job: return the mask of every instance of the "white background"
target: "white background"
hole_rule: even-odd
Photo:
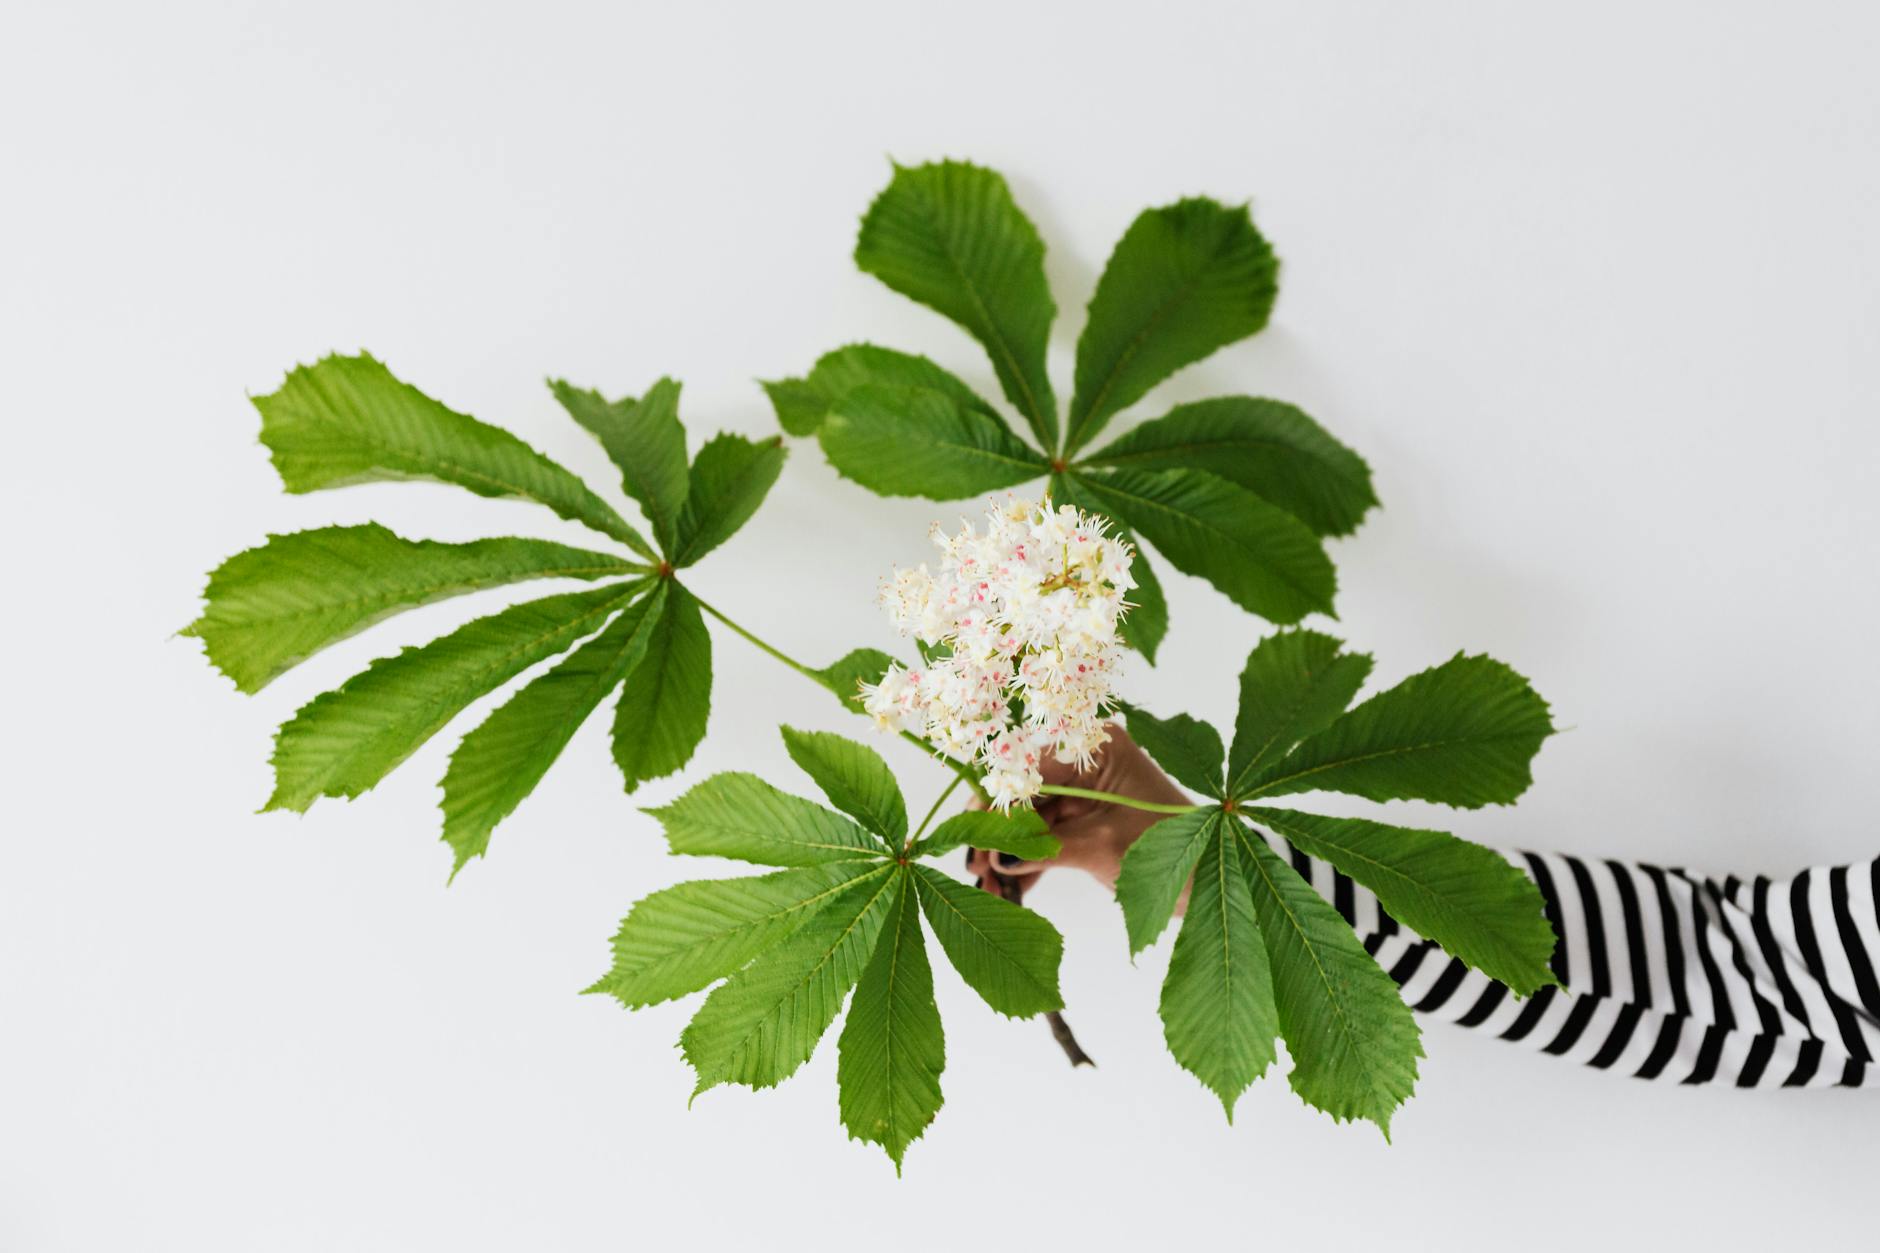
[[[665,856],[646,804],[731,764],[804,788],[778,746],[778,721],[856,731],[821,693],[722,635],[710,739],[686,776],[621,796],[600,718],[448,892],[434,791],[455,735],[442,736],[365,801],[260,817],[271,726],[372,657],[486,610],[463,600],[397,620],[244,699],[182,639],[205,569],[271,531],[370,519],[441,539],[513,531],[591,541],[538,508],[433,486],[379,486],[290,498],[278,491],[248,403],[298,361],[364,346],[446,402],[502,424],[611,489],[608,464],[541,387],[550,372],[619,394],[677,374],[692,431],[775,429],[754,379],[800,371],[822,350],[859,336],[930,353],[991,391],[990,372],[961,333],[853,271],[853,226],[895,158],[967,155],[1002,169],[1049,242],[1060,391],[1097,267],[1137,209],[1193,192],[1248,199],[1285,261],[1273,327],[1158,390],[1134,415],[1223,390],[1267,393],[1302,404],[1370,458],[1387,508],[1337,549],[1343,629],[1389,680],[1465,649],[1492,651],[1531,676],[1571,731],[1547,745],[1528,801],[1453,822],[1486,841],[1772,874],[1880,849],[1880,654],[1874,650],[1880,312],[1878,19],[1858,5],[1088,4],[523,6],[343,4],[9,4],[0,23],[0,391],[5,426],[4,813],[0,871],[0,1250],[16,1251],[932,1247],[1463,1247],[1760,1246],[1872,1230],[1880,1113],[1869,1093],[1752,1093],[1643,1084],[1432,1024],[1423,1081],[1389,1148],[1370,1127],[1333,1126],[1269,1078],[1242,1103],[1236,1126],[1165,1054],[1154,1009],[1166,945],[1131,968],[1115,906],[1087,881],[1058,877],[1034,898],[1066,933],[1069,1014],[1102,1067],[1070,1074],[1039,1024],[999,1020],[943,972],[948,1104],[902,1179],[837,1126],[831,1041],[780,1091],[716,1090],[687,1112],[688,1074],[673,1046],[689,1004],[631,1014],[574,992],[602,970],[612,926],[636,897],[701,870]],[[868,497],[799,444],[759,521],[696,572],[699,592],[814,661],[892,639],[870,604],[874,582],[947,508]],[[1168,574],[1175,623],[1163,667],[1131,676],[1132,694],[1222,721],[1255,624],[1204,585]],[[890,749],[918,806],[940,780],[913,752]]]

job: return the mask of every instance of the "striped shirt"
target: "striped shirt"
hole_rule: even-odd
[[[1342,874],[1269,836],[1276,849],[1345,917],[1415,1010],[1429,1017],[1474,1027],[1521,1045],[1618,1073],[1690,1084],[1721,1082],[1743,1087],[1862,1086],[1880,1049],[1880,862],[1807,870],[1786,880],[1699,877],[1680,869],[1532,852],[1508,855],[1538,885],[1558,941],[1551,966],[1560,983],[1524,1000],[1407,930],[1380,908],[1374,895]]]

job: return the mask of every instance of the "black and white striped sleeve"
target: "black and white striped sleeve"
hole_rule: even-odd
[[[1721,1082],[1743,1087],[1864,1086],[1880,1049],[1880,858],[1860,866],[1810,869],[1786,880],[1697,877],[1681,869],[1555,854],[1508,854],[1538,884],[1559,942],[1551,964],[1561,984],[1523,1000],[1404,928],[1381,909],[1370,891],[1276,839],[1273,844],[1339,910],[1398,984],[1410,1006],[1426,1016],[1477,1028],[1542,1051],[1620,1073],[1692,1084]]]

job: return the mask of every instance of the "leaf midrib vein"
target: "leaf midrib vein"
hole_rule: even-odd
[[[1306,674],[1306,688],[1295,702],[1287,707],[1280,722],[1233,780],[1229,781],[1228,793],[1237,797],[1249,774],[1257,778],[1257,770],[1264,760],[1269,749],[1285,735],[1295,723],[1299,714],[1319,691],[1329,670],[1344,655],[1335,653],[1325,666]]]
[[[1084,430],[1101,406],[1116,381],[1151,332],[1159,326],[1174,305],[1187,302],[1200,285],[1208,266],[1218,259],[1225,250],[1226,237],[1224,235],[1192,274],[1184,280],[1180,288],[1160,303],[1118,356],[1090,404],[1079,413],[1073,413],[1071,419],[1073,428],[1069,435],[1068,446],[1073,449],[1081,446]]]
[[[816,961],[795,984],[788,987],[770,1003],[770,1007],[761,1015],[756,1017],[751,1028],[738,1038],[733,1046],[722,1053],[725,1059],[736,1059],[755,1036],[760,1034],[776,1009],[801,995],[803,991],[833,958],[851,934],[871,912],[887,888],[885,884],[854,915]],[[845,885],[851,887],[866,882],[870,875],[863,875]],[[884,863],[880,869],[870,874],[883,874],[892,869],[892,865]]]
[[[1262,552],[1235,539],[1231,534],[1193,514],[1183,512],[1164,503],[1128,490],[1116,484],[1113,479],[1102,481],[1086,478],[1085,482],[1096,488],[1100,494],[1105,491],[1142,503],[1172,518],[1178,523],[1185,523],[1219,538],[1222,542],[1247,555],[1262,569],[1314,605],[1318,604],[1318,593],[1295,579],[1282,565],[1266,560]]]
[[[928,890],[931,896],[955,915],[961,923],[967,928],[988,948],[998,955],[1005,965],[1016,971],[1032,986],[1048,996],[1048,989],[1031,976],[1027,970],[1009,955],[948,898],[944,894],[930,886]]]
[[[235,620],[223,619],[221,626],[248,627],[373,607],[409,603],[409,598],[439,592],[459,591],[463,593],[537,578],[600,577],[614,573],[629,574],[634,567],[624,562],[600,565],[531,568],[505,573],[485,573],[464,578],[402,585],[382,592],[341,600],[308,604],[274,613],[252,613]],[[309,585],[301,583],[291,590],[305,591]]]
[[[1247,832],[1236,824],[1235,838],[1247,845],[1250,862],[1260,875],[1269,895],[1284,914],[1298,941],[1308,956],[1325,989],[1328,1003],[1332,1005],[1343,1034],[1355,1043],[1369,1038],[1364,1034],[1357,1032],[1348,1015],[1329,975],[1319,958],[1315,946],[1288,902],[1280,892],[1259,856],[1259,851],[1253,848]]]
[[[749,916],[730,927],[702,939],[684,939],[639,961],[638,965],[624,971],[617,969],[608,976],[641,976],[649,969],[684,958],[710,945],[733,939],[752,930],[767,926],[804,909],[810,908],[850,889],[868,876],[856,875],[815,893],[763,914]],[[625,961],[617,943],[615,949],[617,959]]]
[[[1034,427],[1034,433],[1042,441],[1046,430],[1055,422],[1055,413],[1049,414],[1050,422],[1042,409],[1030,382],[1017,360],[1015,353],[995,324],[988,307],[976,285],[972,282],[946,234],[940,229],[926,196],[923,192],[915,197],[930,231],[971,302],[986,332],[985,342],[996,349],[1025,398],[1025,414]]]
[[[1345,757],[1267,780],[1256,785],[1246,796],[1250,799],[1271,794],[1274,788],[1329,770],[1402,755],[1429,751],[1434,749],[1494,743],[1506,740],[1527,739],[1529,733],[1507,731],[1484,735],[1434,740]]]
[[[537,467],[554,480],[566,475],[567,483],[558,486],[572,486],[575,492],[572,500],[555,501],[532,489],[464,464],[448,456],[426,453],[403,447],[383,437],[380,428],[371,424],[355,427],[341,420],[326,419],[309,409],[303,413],[312,423],[337,427],[368,446],[419,466],[433,465],[502,490],[506,493],[535,501],[559,512],[564,507],[573,511],[580,520],[624,543],[632,527],[578,478],[544,457],[511,433],[496,427],[490,428],[514,441],[524,456],[534,459]]]
[[[632,589],[534,636],[465,675],[462,683],[453,687],[452,693],[480,685],[487,676],[509,665],[517,657],[541,647],[543,643],[564,632],[572,632],[571,639],[580,639],[584,625],[594,618],[609,616],[631,602],[639,589]],[[299,723],[301,717],[330,700],[336,702],[358,683],[390,666],[423,650],[419,648],[381,659],[337,688],[316,698],[282,728],[273,759],[277,769],[281,743],[289,729]],[[315,772],[319,782],[315,797],[343,795],[326,791],[329,782],[341,772],[352,768],[358,758],[396,729],[390,722],[381,722],[375,733],[360,741],[355,748],[335,756],[338,764]],[[462,710],[462,704],[441,718],[434,716],[419,738],[420,744],[430,738]],[[408,753],[377,776],[382,778],[409,757]],[[420,713],[436,706],[426,702],[414,707]],[[311,734],[312,728],[303,728],[301,735]]]

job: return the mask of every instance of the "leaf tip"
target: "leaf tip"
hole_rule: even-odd
[[[447,888],[453,885],[456,877],[473,859],[482,855],[481,853],[468,851],[460,848],[454,848],[454,863],[445,883]]]

